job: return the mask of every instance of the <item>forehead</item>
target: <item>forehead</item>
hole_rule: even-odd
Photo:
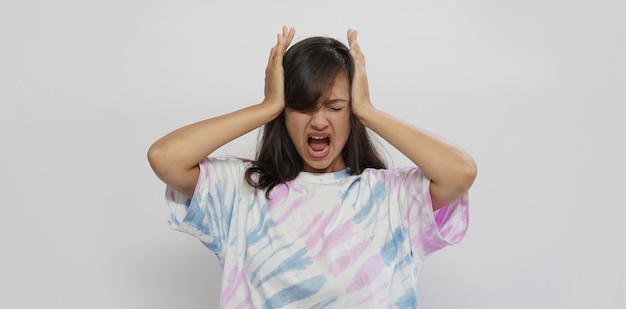
[[[350,85],[349,80],[346,74],[340,74],[335,77],[333,82],[330,86],[327,96],[323,101],[328,100],[333,100],[337,99],[348,100],[350,99]]]

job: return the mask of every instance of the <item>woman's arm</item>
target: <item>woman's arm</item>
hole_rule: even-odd
[[[477,170],[474,160],[464,151],[458,147],[432,134],[413,126],[374,108],[370,100],[365,65],[365,59],[357,41],[357,31],[350,29],[348,33],[348,40],[355,65],[355,71],[352,86],[352,110],[355,116],[367,127],[375,132],[396,148],[418,166],[431,181],[430,190],[434,210],[442,207],[457,199],[471,187],[476,176]]]
[[[199,163],[219,147],[261,126],[277,117],[284,110],[284,72],[282,64],[284,54],[295,34],[295,29],[284,27],[278,37],[277,44],[272,48],[266,69],[265,90],[265,97],[263,102],[223,115],[198,122],[178,129],[157,140],[150,148],[147,155],[151,166],[155,173],[161,180],[181,193],[191,196],[195,188],[199,172]]]

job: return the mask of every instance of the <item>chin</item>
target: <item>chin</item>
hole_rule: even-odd
[[[328,168],[326,167],[308,166],[307,166],[302,170],[306,172],[319,173],[323,173],[328,172]]]
[[[333,162],[325,162],[316,161],[312,162],[305,162],[305,166],[304,169],[306,172],[308,168],[310,172],[321,173],[326,173],[335,172],[340,170],[344,168],[342,167],[338,168],[334,166],[333,167]]]

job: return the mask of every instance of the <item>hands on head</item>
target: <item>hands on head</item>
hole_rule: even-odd
[[[285,105],[284,92],[284,80],[283,57],[295,34],[295,30],[293,27],[289,28],[283,25],[282,29],[282,33],[277,34],[277,44],[271,49],[265,73],[265,89],[264,87],[265,96],[264,103],[278,108],[283,109]]]
[[[157,140],[150,148],[148,155],[151,165],[155,172],[163,181],[177,190],[189,195],[193,193],[199,174],[199,163],[221,146],[271,121],[283,112],[285,103],[283,58],[295,34],[295,28],[283,27],[277,38],[277,43],[271,50],[266,71],[265,90],[265,98],[261,104],[257,104],[226,114],[207,119],[178,129]],[[373,108],[370,100],[365,65],[365,58],[357,41],[358,31],[349,28],[347,32],[350,53],[354,63],[354,71],[351,89],[351,111],[361,124],[379,135],[415,163],[431,181],[430,191],[434,209],[440,207],[456,199],[469,189],[476,175],[476,166],[472,158],[461,149],[427,132],[406,123]]]
[[[351,106],[353,114],[358,118],[360,118],[361,113],[364,109],[371,108],[372,104],[370,100],[369,90],[365,65],[365,57],[357,40],[358,31],[354,29],[348,29],[347,35],[350,51],[354,64],[354,72],[351,91]]]
[[[284,77],[283,58],[295,35],[295,27],[282,26],[282,32],[277,34],[277,43],[271,49],[265,73],[265,83],[264,92],[265,96],[264,103],[281,110],[285,108],[284,85]],[[351,101],[352,110],[357,116],[363,107],[371,107],[371,104],[365,68],[365,58],[357,40],[358,31],[354,29],[348,29],[347,36],[351,55],[354,61],[355,69],[352,85],[352,103]]]

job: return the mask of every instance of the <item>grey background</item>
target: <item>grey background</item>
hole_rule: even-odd
[[[624,193],[625,164],[623,106],[626,101],[626,6],[623,1],[485,1],[318,1],[314,2],[280,1],[75,1],[25,1],[0,1],[0,187],[2,214],[0,228],[0,306],[7,308],[215,308],[218,299],[220,271],[215,257],[194,238],[167,229],[163,185],[151,172],[144,154],[155,139],[180,126],[257,103],[262,99],[264,65],[281,25],[296,26],[296,41],[312,35],[329,35],[345,41],[346,28],[357,27],[366,56],[372,97],[376,107],[458,143],[475,157],[480,173],[471,192],[471,220],[469,233],[462,243],[437,253],[423,265],[419,291],[422,308],[626,308],[626,217]],[[256,131],[218,150],[217,155],[253,156]],[[387,148],[395,166],[410,163],[395,150]]]

